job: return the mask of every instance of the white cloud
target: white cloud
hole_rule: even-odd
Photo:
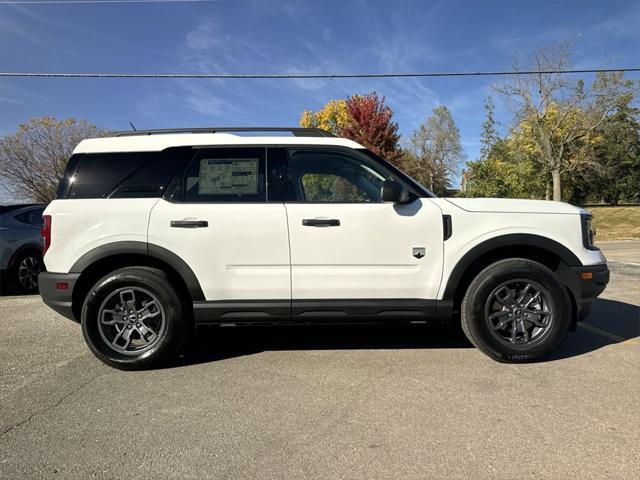
[[[18,100],[14,98],[4,97],[0,96],[0,103],[6,103],[17,104],[21,105],[25,104],[25,102]]]
[[[221,40],[219,30],[213,19],[210,19],[201,23],[187,34],[186,41],[187,46],[191,49],[199,51],[207,50],[222,43]]]
[[[254,14],[263,17],[264,15],[279,16],[277,17],[284,15],[289,17],[296,18],[311,13],[313,6],[312,2],[304,0],[245,0],[245,2],[251,9]]]
[[[640,25],[640,6],[637,2],[633,7],[593,25],[587,31],[588,35],[601,36],[610,36],[626,38],[640,38],[640,30],[637,25]]]

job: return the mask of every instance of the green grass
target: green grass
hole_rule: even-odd
[[[596,229],[596,241],[603,240],[640,239],[640,206],[613,207],[605,206],[591,206],[586,208],[593,213],[593,224]]]

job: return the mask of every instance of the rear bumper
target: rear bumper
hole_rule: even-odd
[[[79,319],[74,317],[72,305],[72,295],[75,284],[81,273],[59,273],[43,272],[38,275],[39,291],[42,299],[45,304],[61,315],[74,321],[79,323]],[[63,287],[66,283],[66,288]]]
[[[606,263],[588,266],[571,267],[576,281],[575,286],[573,289],[578,311],[578,321],[583,319],[589,314],[594,299],[600,295],[605,290],[610,278],[610,272]]]

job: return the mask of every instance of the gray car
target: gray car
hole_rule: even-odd
[[[40,231],[43,225],[42,214],[46,206],[42,204],[23,204],[19,205],[0,206],[0,273],[2,282],[17,288],[20,292],[31,293],[38,290],[38,274],[44,269],[42,258],[42,241]]]

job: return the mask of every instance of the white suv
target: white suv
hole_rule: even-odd
[[[178,352],[188,334],[201,324],[226,325],[460,321],[469,340],[490,357],[502,361],[532,361],[550,353],[588,312],[594,299],[605,287],[610,276],[604,256],[594,245],[589,212],[567,204],[533,200],[438,198],[401,171],[358,144],[317,129],[246,129],[139,130],[80,142],[69,162],[55,201],[44,211],[45,264],[48,272],[40,274],[40,289],[44,302],[58,312],[82,324],[83,335],[92,351],[105,363],[121,369],[147,368],[165,362]],[[258,130],[270,133],[255,137]]]

